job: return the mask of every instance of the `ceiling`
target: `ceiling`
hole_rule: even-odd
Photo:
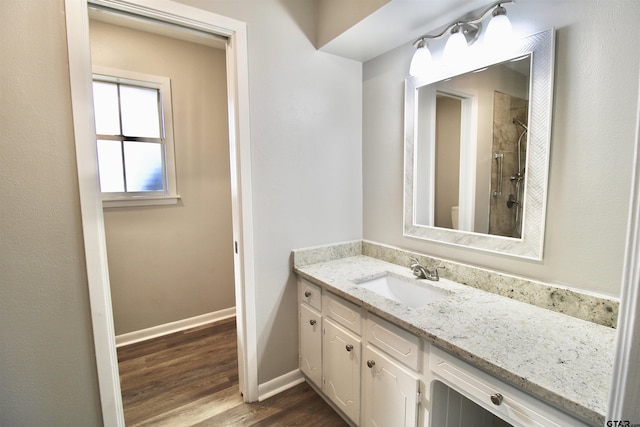
[[[489,0],[392,0],[361,21],[320,48],[321,51],[364,62],[408,42],[413,41],[426,33],[433,33],[445,27],[452,22],[464,16],[471,16],[495,2]]]

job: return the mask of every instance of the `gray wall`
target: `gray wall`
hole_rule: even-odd
[[[402,237],[403,177],[403,84],[414,48],[408,43],[364,64],[363,112],[364,238],[449,259],[607,295],[619,296],[627,224],[638,99],[638,80],[640,60],[640,45],[619,28],[632,28],[640,17],[640,3],[634,0],[616,1],[548,1],[521,0],[507,9],[514,27],[531,33],[551,27],[556,27],[555,97],[553,114],[550,173],[544,253],[542,262],[527,261]],[[441,47],[434,43],[435,52]]]
[[[1,241],[2,281],[0,292],[2,330],[1,341],[0,425],[99,425],[101,420],[84,261],[75,161],[65,37],[64,0],[41,0],[25,2],[5,2],[2,6],[2,145],[0,190],[5,201],[2,205],[3,232]],[[316,51],[312,43],[316,31],[313,1],[242,1],[222,2],[192,1],[205,9],[248,22],[253,191],[256,260],[258,351],[259,381],[263,383],[297,368],[296,289],[289,259],[292,248],[361,238],[362,222],[361,114],[362,90],[362,64]]]
[[[288,258],[292,248],[360,238],[364,219],[364,236],[369,239],[538,278],[618,295],[624,247],[638,89],[639,47],[623,28],[631,28],[640,17],[640,4],[633,0],[610,2],[544,2],[556,9],[531,6],[531,0],[519,0],[513,17],[545,28],[554,24],[558,29],[555,102],[545,261],[526,262],[402,238],[402,88],[412,49],[409,44],[366,64],[363,90],[361,64],[316,51],[311,42],[315,31],[312,1],[230,1],[182,0],[187,3],[248,22],[257,291],[260,383],[296,368],[295,283]],[[0,28],[2,68],[0,185],[2,230],[1,240],[0,333],[0,425],[97,425],[101,423],[79,210],[62,0],[3,2]],[[364,175],[364,216],[361,202]]]
[[[182,0],[180,2],[247,22],[249,51],[249,75],[253,193],[257,332],[258,340],[258,382],[263,383],[297,368],[297,319],[295,278],[291,270],[290,255],[291,249],[362,238],[362,149],[361,145],[362,115],[362,63],[318,51],[314,48],[315,28],[315,2],[311,0],[236,0],[232,1]]]
[[[72,121],[63,0],[2,2],[0,16],[0,71],[0,197],[0,426],[96,426],[102,424],[95,363],[80,213]]]
[[[145,207],[107,208],[104,213],[113,311],[116,336],[122,334],[229,308],[235,306],[234,293],[233,248],[231,206],[225,50],[210,47],[91,20],[92,63],[96,65],[169,77],[171,81],[177,184],[181,198],[177,205]]]

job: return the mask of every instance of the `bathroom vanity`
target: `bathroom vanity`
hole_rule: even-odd
[[[615,332],[612,328],[538,307],[448,280],[446,269],[441,272],[441,281],[416,280],[405,261],[420,255],[372,244],[375,253],[394,252],[386,260],[363,254],[362,242],[344,244],[294,251],[294,270],[298,274],[299,342],[300,369],[307,379],[352,425],[401,426],[459,426],[467,416],[480,426],[568,426],[603,425],[612,366]],[[382,280],[427,289],[427,294],[411,293],[405,296],[368,286]]]

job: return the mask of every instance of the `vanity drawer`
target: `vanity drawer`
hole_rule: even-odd
[[[420,361],[420,339],[415,335],[377,316],[370,314],[366,321],[365,332],[368,342],[374,345],[408,367],[415,371],[419,371]]]
[[[356,305],[328,292],[324,292],[323,299],[324,311],[327,316],[359,335],[362,335],[361,316],[361,309]]]
[[[431,347],[430,367],[435,379],[445,384],[500,418],[514,425],[546,427],[562,427],[567,426],[586,427],[586,424],[576,419],[540,400],[502,381],[435,347]],[[432,408],[432,416],[436,416],[435,412],[438,408]]]
[[[301,278],[299,281],[299,290],[298,294],[299,302],[304,303],[312,307],[318,311],[322,310],[322,297],[321,287]]]

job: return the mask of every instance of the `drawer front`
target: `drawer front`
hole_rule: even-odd
[[[362,335],[361,316],[361,309],[356,305],[326,291],[323,297],[323,303],[326,315],[333,319],[340,324],[346,327],[359,335]]]
[[[322,296],[321,287],[301,278],[299,281],[299,290],[298,294],[299,302],[304,303],[312,307],[318,311],[322,311]]]
[[[432,347],[430,365],[435,378],[440,380],[445,384],[500,418],[512,424],[517,425],[542,427],[585,426],[582,422],[566,414],[514,387],[509,385],[498,379],[437,348]],[[436,415],[437,408],[432,408],[432,416]]]
[[[415,371],[419,371],[420,365],[420,339],[416,336],[403,329],[388,322],[374,315],[370,314],[366,322],[365,332],[368,342],[374,345],[405,365]]]

